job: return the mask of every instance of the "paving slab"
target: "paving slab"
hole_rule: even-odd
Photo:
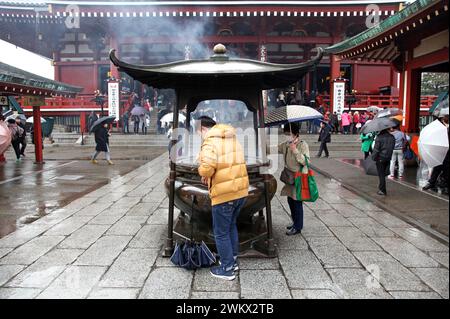
[[[40,258],[34,263],[19,274],[11,281],[6,285],[9,287],[14,287],[45,288],[65,269],[67,265],[71,264],[83,251],[78,249],[55,249]]]
[[[127,211],[126,215],[129,216],[139,215],[146,216],[150,216],[153,212],[158,207],[158,203],[138,203]]]
[[[86,265],[107,266],[111,265],[116,257],[122,252],[132,237],[130,236],[104,236],[100,238],[79,257],[75,263],[75,265]]]
[[[436,240],[425,234],[416,228],[411,227],[407,228],[389,228],[404,239],[411,243],[413,245],[421,250],[431,252],[431,251],[436,252],[449,252],[449,247]]]
[[[40,289],[24,288],[0,288],[0,299],[32,299],[36,297],[41,291]]]
[[[383,286],[387,291],[430,291],[429,287],[424,284],[418,277],[387,253],[383,252],[355,252],[355,256],[365,267]]]
[[[239,274],[241,289],[241,297],[244,299],[291,299],[291,295],[285,278],[279,270],[241,270]]]
[[[150,272],[158,254],[158,250],[152,249],[140,249],[126,248],[114,262],[104,276],[99,284],[100,287],[143,287],[145,280]]]
[[[361,266],[360,264],[346,248],[336,238],[332,237],[312,237],[307,240],[311,248],[314,253],[319,259],[325,268],[349,267],[360,268]]]
[[[6,255],[14,249],[12,248],[0,248],[0,258],[1,258]]]
[[[406,267],[439,267],[439,264],[431,258],[411,244],[403,239],[399,238],[374,238],[375,241],[386,251]]]
[[[348,250],[353,251],[378,251],[382,249],[380,246],[376,244],[373,240],[369,238],[361,232],[358,228],[354,227],[330,227],[330,229]]]
[[[107,235],[129,235],[134,236],[145,224],[148,218],[147,216],[124,216],[106,232]]]
[[[147,279],[140,295],[139,294],[139,299],[185,299],[189,298],[193,277],[193,272],[176,267],[169,267],[165,268],[158,268],[152,271]]]
[[[275,270],[280,269],[280,265],[278,261],[278,258],[239,258],[239,268],[241,269],[250,270],[248,269],[257,270]]]
[[[352,224],[344,217],[340,214],[336,213],[334,213],[331,211],[316,211],[316,214],[319,219],[321,219],[322,222],[329,227],[332,226],[352,226]]]
[[[445,268],[411,268],[411,271],[415,273],[419,277],[429,286],[441,296],[444,298],[449,299],[449,270]]]
[[[430,252],[429,254],[433,259],[437,261],[443,265],[447,268],[449,268],[449,253],[447,252]]]
[[[364,233],[370,237],[395,237],[395,233],[390,230],[373,219],[369,217],[351,217],[347,219]]]
[[[397,291],[389,293],[396,299],[442,299],[442,297],[438,294],[434,292],[418,292],[414,291],[410,292],[406,291]]]
[[[86,298],[89,293],[99,280],[106,270],[106,267],[92,266],[69,266],[60,276],[53,281],[51,285],[42,292],[37,298],[40,299],[75,299]]]
[[[367,217],[367,215],[362,211],[356,207],[350,204],[334,204],[334,203],[330,205],[340,214],[344,217],[348,218],[351,217]]]
[[[73,233],[63,241],[61,243],[59,246],[61,248],[79,248],[86,249],[102,236],[102,235],[111,225],[85,225]]]
[[[242,282],[239,286],[239,282],[237,279],[230,281],[226,281],[213,277],[210,273],[210,269],[204,268],[196,269],[193,284],[193,291],[206,291],[239,292],[240,286],[242,286]],[[240,270],[239,275],[243,272]]]
[[[164,241],[162,236],[166,236],[167,226],[159,225],[144,225],[140,230],[134,237],[129,244],[129,247],[134,248],[147,248],[158,249],[162,246]]]
[[[191,295],[191,299],[219,299],[223,300],[230,299],[239,299],[239,293],[237,292],[198,292],[194,291]]]
[[[339,269],[337,268],[328,270],[336,286],[335,291],[340,298],[351,299],[392,299],[391,295],[386,292],[380,284],[370,273],[363,269]]]
[[[0,264],[29,265],[42,256],[54,247],[65,238],[62,236],[41,236],[32,240],[20,247],[9,253],[7,256],[0,259]]]
[[[325,289],[308,289],[300,290],[295,289],[291,290],[291,291],[293,298],[294,299],[337,299],[339,298],[337,294],[331,290]]]
[[[0,286],[4,285],[4,284],[17,274],[24,269],[25,266],[21,265],[0,265]]]
[[[95,216],[101,213],[101,212],[105,210],[113,204],[110,200],[109,202],[104,202],[89,204],[91,205],[87,206],[76,213],[73,215],[78,217],[81,216]],[[109,195],[110,194],[106,195],[109,196]]]
[[[136,299],[139,293],[140,289],[136,288],[96,288],[90,293],[88,298],[86,299]]]
[[[70,217],[59,223],[53,227],[48,230],[45,234],[46,236],[50,236],[61,235],[67,236],[71,234],[75,231],[80,228],[88,222],[94,217],[92,216],[83,216],[79,217]]]
[[[298,250],[294,251],[286,250],[279,250],[279,260],[287,281],[288,286],[292,289],[294,288],[307,289],[326,289],[332,287],[332,283],[330,278],[322,266],[320,262],[310,250]]]

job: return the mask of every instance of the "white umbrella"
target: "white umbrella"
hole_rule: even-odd
[[[286,105],[288,106],[279,107],[270,112],[267,116],[265,122],[266,126],[271,126],[291,122],[314,120],[322,119],[323,115],[316,110],[308,106],[296,105]]]
[[[160,120],[161,123],[169,123],[173,122],[173,118],[174,114],[173,112],[171,113],[169,113],[163,116]],[[178,117],[179,122],[183,122],[187,119],[186,118],[183,114],[179,113],[179,119]]]
[[[0,155],[8,148],[11,143],[11,134],[9,129],[6,123],[2,122],[0,122]]]
[[[448,138],[447,129],[439,120],[436,120],[431,123],[423,128],[420,134],[418,142],[419,155],[423,160],[429,167],[434,167],[442,164],[448,150],[449,144]]]
[[[26,119],[26,122],[29,123],[34,123],[34,117],[30,117]],[[46,121],[45,119],[41,117],[40,120],[41,118],[41,123],[45,123]]]

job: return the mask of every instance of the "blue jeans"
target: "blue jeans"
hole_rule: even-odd
[[[246,198],[242,198],[212,206],[213,228],[217,250],[220,257],[221,265],[226,272],[232,269],[235,262],[234,257],[237,257],[239,250],[239,245],[238,232],[236,222],[240,212],[245,203]]]
[[[291,216],[293,221],[294,227],[297,230],[302,230],[303,226],[303,205],[302,201],[295,200],[290,197],[288,197],[288,202],[291,212]]]

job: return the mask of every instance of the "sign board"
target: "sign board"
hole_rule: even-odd
[[[7,106],[9,105],[8,98],[7,96],[0,96],[0,105],[3,106]]]
[[[23,98],[23,102],[22,102],[24,106],[40,106],[45,105],[45,98],[40,96],[26,96]]]
[[[333,109],[337,114],[341,114],[344,110],[345,102],[345,82],[343,82],[337,81],[333,83]]]
[[[119,119],[119,83],[117,82],[109,82],[108,85],[108,110],[109,116],[115,116],[117,122]]]

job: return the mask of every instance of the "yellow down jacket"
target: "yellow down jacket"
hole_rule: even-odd
[[[223,124],[217,124],[209,130],[202,144],[199,156],[199,175],[208,178],[208,187],[212,205],[216,205],[248,196],[249,182],[244,155],[242,147],[236,137],[235,129],[231,126]]]

